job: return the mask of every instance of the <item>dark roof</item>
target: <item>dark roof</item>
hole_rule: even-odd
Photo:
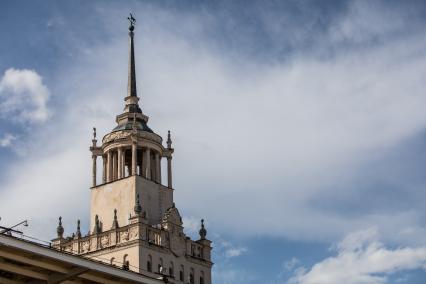
[[[129,121],[122,123],[115,127],[112,131],[127,130],[132,130],[133,128],[133,121]],[[150,133],[154,133],[147,125],[145,121],[141,120],[143,121],[136,121],[136,129],[140,131],[145,131]]]

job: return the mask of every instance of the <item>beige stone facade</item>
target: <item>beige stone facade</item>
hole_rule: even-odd
[[[165,147],[162,137],[156,134],[147,126],[148,118],[139,107],[139,99],[136,93],[136,81],[133,40],[133,22],[129,28],[130,46],[128,94],[125,98],[124,112],[116,117],[117,126],[103,137],[101,145],[97,146],[96,129],[94,129],[94,135],[90,149],[93,157],[90,218],[90,233],[82,237],[79,226],[73,237],[64,238],[61,220],[58,229],[58,238],[53,241],[54,247],[67,252],[87,257],[153,277],[167,277],[171,283],[188,283],[211,284],[211,243],[207,238],[203,222],[200,231],[200,239],[195,241],[186,236],[183,230],[182,219],[173,200],[174,189],[172,183],[172,155],[174,151],[169,131]],[[161,169],[162,160],[167,164],[167,185],[163,185]],[[98,162],[102,162],[102,182],[97,184],[98,177],[97,166]]]

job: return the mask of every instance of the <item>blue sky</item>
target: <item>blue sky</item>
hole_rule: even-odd
[[[79,217],[87,231],[91,158],[88,151],[92,127],[96,126],[101,137],[113,128],[115,115],[121,112],[127,84],[127,15],[131,11],[137,19],[135,44],[138,88],[142,109],[150,117],[149,126],[163,137],[171,129],[175,145],[174,170],[175,198],[190,235],[196,235],[199,219],[205,217],[209,236],[214,242],[214,281],[220,283],[424,283],[426,262],[426,131],[426,38],[425,25],[426,5],[422,1],[69,1],[9,1],[0,5],[0,215],[5,226],[23,219],[30,219],[29,234],[45,239],[54,238],[57,216],[63,216],[66,232],[72,232]]]

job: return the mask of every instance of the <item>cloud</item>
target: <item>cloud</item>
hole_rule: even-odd
[[[426,247],[404,247],[392,249],[386,247],[379,241],[377,229],[372,228],[367,230],[355,232],[349,235],[337,245],[337,256],[327,258],[314,265],[308,270],[302,269],[298,270],[297,275],[290,279],[288,283],[307,284],[338,284],[342,283],[353,284],[375,284],[386,283],[387,277],[392,274],[403,271],[417,269],[426,269]]]
[[[0,115],[5,119],[15,120],[24,123],[43,123],[49,118],[50,112],[47,106],[47,104],[50,94],[48,88],[43,84],[41,76],[34,70],[11,68],[6,70],[3,76],[0,80]]]
[[[283,263],[283,267],[288,271],[292,271],[296,266],[300,264],[300,260],[294,257],[289,260]]]
[[[0,147],[7,147],[11,146],[12,142],[16,139],[16,136],[12,134],[8,133],[7,133],[2,136],[4,137],[0,137]]]
[[[208,217],[208,232],[228,232],[240,236],[272,235],[300,240],[334,240],[351,231],[373,225],[395,242],[423,241],[422,206],[417,203],[395,208],[382,201],[384,195],[375,185],[362,190],[362,182],[371,183],[366,175],[376,168],[382,168],[384,172],[374,178],[398,185],[394,199],[400,201],[413,199],[422,200],[421,184],[407,185],[410,179],[402,175],[396,184],[388,173],[386,159],[394,148],[424,131],[426,124],[425,104],[426,40],[423,35],[407,33],[403,38],[394,37],[385,42],[357,49],[341,49],[326,57],[317,57],[316,53],[285,54],[286,61],[276,59],[273,64],[239,54],[237,59],[224,48],[211,47],[211,29],[217,22],[210,17],[206,22],[203,14],[185,13],[136,5],[135,9],[141,20],[136,31],[138,90],[143,111],[150,116],[149,126],[163,136],[168,129],[172,130],[175,151],[173,165],[176,204],[183,216],[197,216]],[[53,234],[58,214],[71,222],[66,228],[74,228],[76,218],[88,218],[88,206],[90,178],[90,156],[88,152],[91,127],[96,125],[100,134],[108,133],[115,125],[114,116],[122,111],[127,75],[127,32],[118,30],[129,7],[108,7],[93,12],[100,13],[96,18],[108,21],[107,40],[97,38],[84,54],[74,57],[55,74],[58,80],[51,80],[61,102],[61,116],[37,131],[28,134],[26,141],[35,149],[22,159],[15,161],[2,173],[1,200],[9,200],[0,210],[12,213],[14,204],[25,204],[12,218],[25,218],[36,214],[38,218],[48,220],[45,225]],[[2,80],[2,102],[12,99],[6,114],[17,113],[21,120],[42,122],[49,117],[48,91],[35,71],[9,69]],[[363,17],[380,17],[380,10],[361,5],[345,13],[333,26],[320,34],[322,39],[314,48],[327,49],[338,32],[337,41],[343,41],[366,28],[355,26],[363,23]],[[374,29],[369,38],[391,32],[387,29]],[[368,165],[369,160],[383,158],[383,162],[374,167]],[[19,103],[28,104],[30,118],[23,113]],[[31,179],[21,179],[22,172],[31,173]],[[238,246],[229,255],[244,253]],[[105,34],[90,30],[91,37]],[[64,19],[64,29],[72,29]],[[402,228],[398,233],[393,232],[395,227]],[[193,232],[196,225],[188,222]]]
[[[248,249],[244,247],[241,247],[237,248],[229,248],[225,253],[226,257],[230,258],[239,256],[246,252],[247,250]]]

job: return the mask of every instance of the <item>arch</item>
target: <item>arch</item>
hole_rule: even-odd
[[[164,268],[163,263],[163,259],[160,257],[158,265],[158,273],[162,273],[163,271],[163,266]]]
[[[194,284],[195,280],[194,273],[194,269],[192,268],[190,268],[190,273],[189,280],[190,284]]]
[[[123,264],[122,266],[123,270],[129,270],[129,265],[130,267],[129,263],[128,258],[127,260],[128,254],[125,254],[123,257]]]
[[[169,276],[174,277],[174,265],[173,261],[170,262],[169,271]]]
[[[112,265],[116,265],[114,264],[115,258],[116,257],[112,257],[110,260],[110,264]]]
[[[184,265],[181,265],[179,273],[179,279],[180,281],[184,281]]]
[[[200,284],[204,284],[204,273],[202,270],[200,273],[200,277],[199,282]]]
[[[150,255],[148,255],[147,266],[147,271],[152,272],[152,256]]]

